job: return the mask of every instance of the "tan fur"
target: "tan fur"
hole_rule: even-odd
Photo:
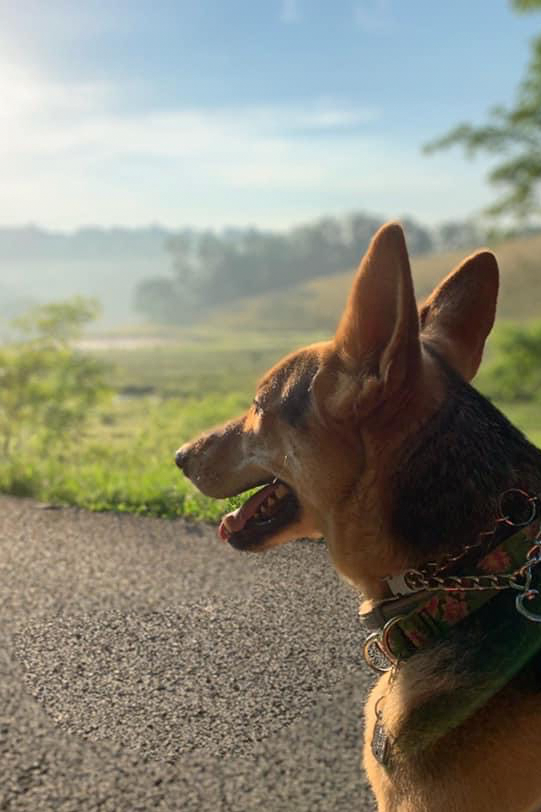
[[[419,563],[413,550],[404,548],[391,527],[391,478],[395,470],[397,454],[439,408],[447,395],[440,366],[422,346],[421,339],[429,342],[466,380],[476,374],[485,340],[493,324],[499,275],[493,255],[485,251],[470,257],[437,288],[418,313],[404,237],[399,225],[391,224],[378,231],[360,267],[334,340],[309,346],[283,359],[264,376],[257,389],[255,406],[239,418],[181,448],[177,462],[204,494],[224,498],[277,476],[290,486],[300,500],[301,512],[295,522],[257,546],[258,551],[302,536],[326,538],[334,565],[370,602],[385,595],[382,577]],[[420,759],[402,759],[396,770],[388,772],[374,761],[370,748],[377,699],[387,692],[387,677],[381,678],[374,689],[365,708],[366,728],[365,767],[382,812],[530,812],[541,800],[541,695],[524,696],[512,685],[461,727],[443,738],[433,752]],[[438,670],[438,656],[425,655],[403,668],[384,702],[384,723],[392,735],[410,709],[444,684],[453,684],[453,675]],[[283,405],[289,395],[303,385],[308,369],[318,369],[306,384],[309,396],[300,429],[284,420]]]

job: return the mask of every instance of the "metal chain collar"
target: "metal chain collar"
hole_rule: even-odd
[[[541,623],[541,614],[531,611],[525,606],[525,602],[541,597],[541,589],[536,589],[531,586],[535,568],[541,564],[541,524],[525,557],[524,562],[511,573],[493,574],[473,574],[461,576],[440,574],[453,564],[466,556],[470,551],[484,547],[494,536],[496,531],[482,534],[474,543],[464,546],[459,553],[448,555],[437,562],[429,562],[420,569],[410,569],[402,575],[404,582],[411,592],[473,592],[490,591],[497,592],[509,589],[518,591],[515,601],[516,610],[532,622]],[[399,614],[388,619],[382,629],[369,635],[366,639],[363,651],[366,662],[377,671],[385,671],[392,667],[397,668],[399,663],[389,644],[390,633],[394,626],[402,621],[406,615]],[[540,501],[538,496],[531,496],[517,489],[512,489],[503,495],[511,493],[517,494],[527,500],[528,514],[525,521],[514,521],[509,515],[499,518],[497,526],[503,522],[512,527],[519,529],[532,525],[538,516]],[[378,663],[371,651],[371,647],[384,658],[385,663]]]
[[[511,573],[499,574],[480,574],[460,576],[444,576],[439,574],[456,562],[462,559],[473,550],[482,548],[495,534],[496,530],[481,534],[474,543],[464,546],[459,553],[448,555],[438,561],[428,562],[422,569],[410,569],[403,575],[406,585],[413,591],[500,591],[511,588],[523,593],[528,592],[528,600],[539,594],[530,588],[534,569],[541,561],[541,527],[540,527],[527,554],[525,563]],[[503,523],[516,528],[524,528],[532,524],[537,515],[539,504],[539,497],[530,495],[519,489],[510,489],[500,496],[500,506],[504,497],[510,494],[517,495],[526,500],[527,508],[526,520],[517,521],[506,515],[498,519],[498,524]],[[517,609],[521,610],[517,604]]]
[[[503,522],[510,526],[518,528],[530,526],[538,517],[540,502],[539,497],[529,495],[519,489],[511,489],[500,496],[500,507],[505,494],[515,493],[526,499],[529,510],[526,521],[516,522],[500,508],[501,515],[493,532],[481,534],[475,542],[464,546],[458,554],[449,554],[439,561],[427,562],[422,569],[410,569],[402,576],[405,584],[413,592],[440,592],[501,591],[512,588],[518,591],[515,601],[516,610],[532,622],[541,623],[541,614],[530,611],[524,604],[532,599],[541,597],[541,591],[531,587],[534,570],[541,562],[541,523],[538,528],[523,564],[510,573],[497,574],[482,574],[459,576],[441,574],[450,566],[464,558],[472,551],[489,546],[494,537],[498,526]],[[399,614],[390,618],[380,630],[371,634],[366,638],[363,650],[365,660],[369,666],[380,673],[390,671],[390,677],[385,690],[376,703],[375,710],[375,719],[371,741],[372,753],[378,762],[385,767],[389,762],[393,740],[385,728],[383,717],[383,708],[397,675],[401,662],[400,658],[394,656],[390,643],[390,635],[393,627],[404,618]]]
[[[454,576],[425,575],[422,571],[410,570],[405,574],[404,579],[407,585],[414,591],[479,591],[494,590],[498,591],[510,588],[522,590],[525,585],[517,578],[523,578],[525,567],[530,565],[525,565],[510,573],[501,575],[497,574]]]

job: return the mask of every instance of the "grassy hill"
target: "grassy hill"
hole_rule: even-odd
[[[347,298],[354,272],[350,271],[316,279],[284,289],[240,300],[234,305],[217,308],[206,315],[198,329],[206,327],[237,331],[243,330],[333,330]],[[522,321],[541,317],[541,235],[521,237],[489,245],[498,257],[501,273],[501,287],[498,312],[499,319]],[[412,263],[417,295],[422,300],[442,278],[464,258],[464,252],[450,252],[413,258]]]
[[[257,377],[284,353],[332,333],[349,291],[353,270],[215,309],[203,322],[186,329],[139,329],[132,333],[111,331],[110,335],[86,340],[86,347],[108,365],[107,379],[116,395],[88,413],[86,425],[36,454],[35,422],[25,423],[22,411],[18,453],[0,460],[0,490],[49,502],[171,516],[180,515],[215,520],[222,513],[239,505],[234,499],[223,503],[204,498],[180,475],[172,459],[177,446],[203,430],[239,413],[250,402]],[[525,320],[540,316],[541,280],[538,264],[541,248],[541,236],[510,241],[495,247],[502,267],[503,285],[499,319]],[[457,253],[415,259],[413,265],[419,299],[463,258]],[[541,440],[539,400],[515,401],[500,404],[512,420],[539,444]],[[490,355],[497,362],[499,349],[496,342],[476,383],[490,396]],[[26,396],[34,398],[33,381]]]

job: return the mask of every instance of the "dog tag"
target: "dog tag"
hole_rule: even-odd
[[[373,731],[371,743],[371,750],[374,757],[382,766],[386,766],[389,760],[390,748],[390,740],[381,721],[381,715],[377,714],[376,720]]]

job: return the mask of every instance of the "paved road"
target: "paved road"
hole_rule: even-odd
[[[0,810],[38,812],[43,810],[121,812],[156,810],[191,812],[349,812],[373,809],[359,765],[362,701],[370,678],[361,661],[355,597],[335,576],[322,543],[300,542],[263,555],[242,555],[217,541],[212,530],[169,521],[69,510],[46,510],[29,501],[0,497]]]

